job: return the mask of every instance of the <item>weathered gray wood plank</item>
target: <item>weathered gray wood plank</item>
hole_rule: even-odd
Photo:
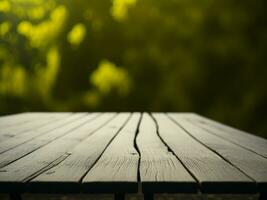
[[[26,142],[20,145],[1,154],[0,155],[0,168],[3,167],[16,160],[49,143],[56,139],[61,137],[68,133],[68,132],[73,130],[90,120],[94,119],[96,116],[95,114],[85,115],[83,115],[77,114],[77,116],[73,115],[73,117],[70,117],[65,120],[64,126],[56,128],[49,132]],[[14,140],[14,141],[19,138],[17,136]],[[80,117],[85,116],[82,118]]]
[[[24,113],[20,113],[18,114],[9,115],[1,116],[0,119],[0,126],[4,125],[13,124],[11,123],[16,123],[16,121],[25,120],[25,117],[29,117],[30,115]]]
[[[8,119],[1,119],[4,117],[0,117],[0,127],[1,131],[3,128],[8,128],[19,125],[24,124],[28,122],[31,122],[36,120],[45,119],[52,118],[50,119],[56,118],[58,118],[72,114],[70,113],[62,115],[48,114],[29,113],[24,113],[26,114],[22,114],[14,116],[13,115],[5,117]]]
[[[134,146],[135,135],[137,130],[141,114],[134,113],[130,119],[127,123],[112,142],[107,148],[100,158],[93,167],[83,179],[82,181],[84,190],[92,192],[119,193],[130,193],[138,191],[138,169],[139,155],[137,151]]]
[[[118,115],[112,120],[89,137],[81,142],[72,151],[68,150],[69,156],[56,166],[45,172],[34,179],[30,181],[30,187],[32,191],[43,192],[79,192],[81,186],[80,182],[83,177],[94,164],[101,155],[109,143],[113,139],[129,117],[131,115],[124,113]],[[92,191],[88,191],[84,188],[86,192],[94,192]],[[54,187],[57,190],[53,190]],[[90,186],[88,189],[90,190]]]
[[[114,117],[115,113],[106,113],[108,114],[103,114],[93,120],[90,120],[82,125],[76,128],[69,132],[59,139],[55,140],[41,148],[40,148],[24,157],[0,169],[0,192],[25,191],[25,182],[30,180],[36,176],[47,170],[60,162],[70,155],[70,151],[82,141],[94,133],[98,129],[107,123],[111,119]],[[52,186],[51,186],[51,188],[48,187],[44,189],[58,190]],[[55,131],[50,134],[57,133],[57,131]],[[30,148],[29,146],[24,148]]]
[[[38,128],[46,125],[56,120],[61,119],[68,116],[69,115],[64,115],[63,117],[52,115],[38,115],[34,114],[33,116],[32,114],[32,118],[27,118],[27,120],[23,121],[22,122],[18,124],[14,124],[10,126],[8,126],[0,127],[0,145],[1,147],[1,142],[8,140],[8,139],[16,137],[16,136],[25,132],[33,130],[36,128]]]
[[[38,120],[44,118],[49,118],[47,117],[53,118],[57,118],[71,114],[69,113],[63,113],[59,114],[55,113],[49,113],[44,114],[36,113],[22,113],[20,114],[11,115],[0,117],[0,129],[4,128],[5,127],[10,127],[25,123],[36,119]]]
[[[169,192],[178,193],[197,192],[197,183],[194,179],[189,173],[186,169],[176,157],[161,140],[158,135],[156,125],[154,121],[148,114],[144,114],[139,128],[139,132],[137,138],[137,145],[139,149],[141,155],[140,168],[140,176],[142,184],[142,191],[145,193],[171,193]]]
[[[28,114],[20,114],[18,115],[11,115],[3,117],[0,117],[0,131],[4,129],[5,128],[9,129],[8,128],[22,124],[24,124],[24,123],[32,120],[35,119],[35,116]]]
[[[190,121],[188,121],[178,115],[170,115],[174,120],[194,137],[201,142],[222,156],[228,161],[248,175],[250,177],[256,181],[259,187],[260,191],[267,191],[267,160],[261,156],[232,143],[219,137],[196,125]]]
[[[38,128],[32,129],[16,136],[17,137],[11,138],[9,139],[1,142],[0,149],[0,155],[5,152],[13,148],[40,136],[44,136],[45,135],[51,131],[58,128],[63,126],[84,116],[85,116],[85,114],[81,114],[77,113],[79,114],[70,115],[69,117],[64,117],[63,119],[52,122],[44,126]]]
[[[249,178],[241,172],[236,168],[224,160],[222,158],[194,139],[186,132],[174,122],[165,115],[163,114],[153,114],[158,123],[159,133],[162,138],[181,161],[200,183],[200,188],[202,192],[211,193],[245,193],[256,192],[256,185],[254,181]]]
[[[265,156],[263,157],[267,158],[267,140],[263,138],[248,133],[234,128],[215,121],[201,116],[196,114],[184,114],[186,115],[182,115],[189,120],[193,120],[194,123],[198,123],[198,125],[212,133],[225,139],[231,142],[241,146],[244,148],[248,149],[255,152],[260,155]]]
[[[0,155],[0,167],[2,161],[2,168],[0,168],[0,192],[20,191],[43,192],[80,192],[80,188],[84,192],[100,193],[107,192],[116,192],[120,194],[124,192],[136,192],[138,154],[133,143],[138,122],[139,114],[135,114],[127,121],[127,114],[122,114],[114,118],[115,114],[110,113],[101,115],[97,118],[87,116],[87,120],[83,116],[67,121],[59,126],[53,126],[57,122],[35,128],[25,132],[19,132],[12,138],[0,143],[0,149],[4,150]],[[156,125],[149,115],[145,114],[140,126],[137,141],[137,145],[141,154],[140,173],[141,181],[143,181],[143,192],[150,194],[154,192],[188,192],[188,182],[184,182],[182,174],[186,172],[194,183],[194,179],[187,173],[186,168],[198,182],[202,192],[215,193],[248,193],[256,191],[255,179],[261,191],[266,191],[266,159],[253,149],[237,143],[219,135],[217,131],[225,132],[224,125],[217,125],[194,116],[193,114],[172,114],[173,121],[164,114],[154,114],[156,120],[159,127],[159,136]],[[27,123],[34,125],[49,118],[62,121],[66,113],[59,114],[47,113],[28,113],[34,117],[24,123],[21,115],[21,123],[15,123],[11,117],[1,121],[4,127],[12,133],[20,128],[25,127]],[[216,129],[216,134],[208,130],[207,126]],[[149,177],[146,183],[142,177],[142,171],[144,172],[143,177]],[[177,176],[181,176],[178,181],[174,180]],[[46,130],[41,128],[49,126]],[[118,119],[122,115],[126,116]],[[2,147],[3,143],[7,147]]]

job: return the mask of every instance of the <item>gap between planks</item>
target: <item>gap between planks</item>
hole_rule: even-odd
[[[96,131],[100,127],[106,123],[114,114],[108,114],[101,117],[99,117],[103,120],[97,120],[93,125],[88,127],[88,123],[82,123],[78,129],[73,130],[62,137],[65,140],[55,140],[41,148],[16,161],[16,162],[10,164],[3,168],[0,173],[1,185],[4,186],[0,188],[0,190],[8,190],[13,187],[20,189],[24,187],[23,180],[27,180],[27,176],[28,177],[38,172],[40,172],[43,168],[52,163],[58,158],[59,158],[72,147],[78,144],[82,138],[85,138]],[[80,136],[76,134],[76,131],[80,131]],[[90,124],[93,121],[89,121]],[[87,129],[87,132],[84,130]]]
[[[169,117],[164,114],[158,113],[151,114],[154,116],[158,124],[159,128],[159,133],[162,138],[179,158],[183,162],[186,167],[194,176],[199,182],[201,184],[199,186],[202,192],[207,193],[237,193],[241,192],[252,193],[256,192],[256,186],[255,182],[246,176],[219,156],[202,144],[193,138],[173,121]]]

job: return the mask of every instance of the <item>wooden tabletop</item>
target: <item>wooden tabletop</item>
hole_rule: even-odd
[[[230,127],[192,113],[77,113],[23,113],[9,116],[0,117],[0,193],[7,193],[11,192],[54,193],[133,193],[142,192],[147,194],[154,193],[195,193],[199,192],[206,193],[255,193],[267,191],[267,140]]]

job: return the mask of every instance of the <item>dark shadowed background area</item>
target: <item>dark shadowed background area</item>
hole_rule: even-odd
[[[20,112],[33,111],[139,111],[183,112],[189,111],[198,113],[261,136],[267,137],[267,33],[267,0],[233,0],[229,1],[207,0],[68,0],[0,0],[0,115]]]

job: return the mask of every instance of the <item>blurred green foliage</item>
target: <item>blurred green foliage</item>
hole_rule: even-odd
[[[264,114],[267,110],[267,15],[267,0],[234,0],[228,1],[206,0],[100,0],[0,0],[0,114],[29,111],[192,111],[257,134],[267,137],[267,118]]]

